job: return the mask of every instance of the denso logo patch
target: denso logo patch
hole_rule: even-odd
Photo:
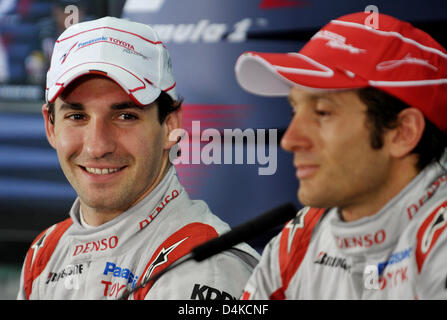
[[[139,222],[139,224],[140,230],[144,228],[146,226],[157,216],[159,212],[161,212],[168,203],[179,196],[179,191],[175,189],[170,193],[172,194],[167,194],[165,197],[147,218]]]
[[[419,200],[408,207],[407,210],[408,215],[409,219],[411,219],[415,216],[418,211],[437,191],[440,186],[447,182],[447,175],[443,175],[438,179],[429,187],[428,187],[419,199]]]
[[[335,237],[336,241],[336,245],[340,248],[354,248],[359,247],[368,248],[377,245],[382,244],[386,239],[386,233],[384,229],[382,229],[374,233],[367,234],[356,236],[343,238],[339,237]]]
[[[119,240],[117,236],[113,236],[99,240],[76,245],[73,255],[73,256],[77,256],[79,255],[93,252],[104,251],[116,248]]]

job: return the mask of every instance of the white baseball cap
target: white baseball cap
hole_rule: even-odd
[[[106,17],[95,20],[79,23],[69,27],[60,35],[55,44],[51,60],[51,65],[47,74],[46,101],[52,103],[70,83],[81,76],[93,73],[104,75],[115,81],[131,98],[136,104],[142,106],[152,103],[164,91],[177,101],[176,86],[173,74],[170,56],[166,48],[155,31],[147,25],[113,17]]]

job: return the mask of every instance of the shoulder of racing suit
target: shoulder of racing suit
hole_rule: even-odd
[[[59,241],[62,236],[73,223],[72,219],[69,218],[48,228],[38,235],[32,243],[26,255],[24,270],[24,288],[26,299],[30,297],[32,290],[33,281],[41,274],[51,257]]]
[[[196,246],[218,236],[217,231],[211,226],[207,224],[196,222],[186,225],[171,235],[156,249],[149,260],[137,285],[146,280],[151,276],[155,274],[154,271],[157,273],[163,270],[182,257],[189,253]],[[155,282],[151,281],[135,293],[133,297],[137,300],[143,300]]]
[[[433,251],[435,246],[440,244],[442,240],[438,240],[447,226],[447,200],[444,200],[435,206],[423,220],[418,229],[416,236],[416,240],[417,242],[415,255],[418,273],[421,273],[425,262]]]
[[[298,269],[305,256],[310,243],[313,231],[318,222],[320,221],[327,209],[305,207],[299,211],[294,219],[288,222],[284,227],[280,237],[279,250],[279,264],[282,286],[270,295],[270,299],[285,299],[285,292],[292,278]]]

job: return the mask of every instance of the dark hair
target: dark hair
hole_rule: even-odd
[[[159,96],[154,102],[156,103],[158,111],[158,119],[161,125],[165,120],[170,113],[180,109],[184,99],[180,98],[179,100],[175,101],[170,95],[163,91],[162,90]],[[48,118],[51,123],[54,124],[54,103],[48,103]]]
[[[163,91],[162,90],[159,96],[155,101],[157,105],[158,109],[158,117],[160,124],[162,124],[168,115],[172,112],[176,111],[180,109],[183,102],[183,98],[178,99],[180,100],[175,101],[170,95]]]
[[[367,106],[367,116],[369,124],[372,126],[370,134],[371,146],[375,149],[380,149],[383,145],[383,135],[386,130],[393,129],[398,126],[397,116],[405,108],[411,107],[402,101],[379,89],[371,87],[366,88],[358,89],[357,92],[360,98]],[[417,169],[420,171],[433,162],[440,161],[446,147],[446,141],[447,135],[425,117],[425,128],[421,138],[417,145],[411,152],[418,155]]]

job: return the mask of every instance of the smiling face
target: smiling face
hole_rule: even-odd
[[[296,174],[300,183],[298,193],[298,197],[301,203],[305,205],[324,208],[331,207],[339,207],[343,209],[353,208],[370,202],[377,203],[387,189],[390,175],[391,160],[386,143],[382,149],[373,149],[370,143],[370,131],[367,120],[366,106],[359,98],[354,90],[346,91],[316,93],[295,87],[290,90],[289,98],[294,115],[285,134],[282,139],[281,144],[284,149],[294,153],[294,164],[297,169]]]
[[[48,118],[48,109],[44,105],[43,110],[48,141],[56,150],[62,170],[80,198],[83,213],[95,213],[107,216],[104,220],[108,220],[123,212],[135,204],[151,191],[162,178],[168,166],[168,151],[172,144],[167,137],[170,129],[167,123],[172,121],[168,120],[162,124],[158,121],[156,103],[141,108],[135,105],[125,91],[110,79],[100,76],[83,76],[68,87],[55,102],[54,125]]]

